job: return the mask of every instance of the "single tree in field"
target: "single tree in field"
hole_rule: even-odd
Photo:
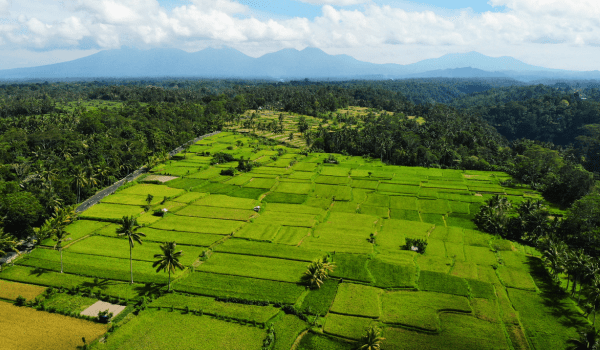
[[[381,336],[381,329],[377,326],[371,326],[366,329],[366,332],[361,339],[361,343],[360,350],[381,350],[381,342],[386,339]]]
[[[140,226],[138,226],[136,218],[132,216],[125,216],[122,218],[121,227],[117,228],[116,233],[120,236],[127,237],[129,242],[130,250],[130,264],[131,284],[133,284],[132,259],[132,251],[135,242],[139,243],[141,246],[142,242],[141,237],[146,237],[145,233],[137,232]]]
[[[569,345],[568,350],[595,350],[600,349],[600,337],[598,332],[595,328],[591,327],[584,331],[579,332],[580,336],[579,338],[572,338],[567,341]]]
[[[305,282],[311,288],[320,288],[323,283],[325,279],[329,278],[329,272],[332,272],[335,267],[334,263],[327,262],[326,258],[321,259],[317,259],[307,266],[307,270],[303,274],[302,278]]]
[[[146,198],[146,201],[148,206],[151,205],[152,199],[153,201],[154,196],[150,194],[148,194]]]
[[[59,227],[59,228],[55,230],[52,237],[55,242],[54,248],[59,250],[60,252],[61,265],[61,269],[60,273],[63,273],[63,259],[62,248],[62,244],[66,238],[70,233],[66,231],[65,231],[63,227]]]
[[[9,250],[15,252],[19,255],[19,252],[16,247],[17,245],[17,241],[15,237],[9,234],[4,232],[3,228],[0,227],[0,258],[1,258],[8,254]],[[0,273],[2,270],[2,264],[0,264]]]
[[[176,242],[164,242],[160,247],[164,254],[155,254],[153,258],[160,259],[153,263],[153,267],[158,267],[156,272],[167,271],[169,275],[168,282],[168,291],[170,291],[170,277],[171,273],[176,271],[176,268],[183,270],[185,266],[179,262],[179,258],[183,255],[183,251],[175,252],[176,246]]]

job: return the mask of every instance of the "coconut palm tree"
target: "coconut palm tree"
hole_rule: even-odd
[[[5,231],[0,226],[0,258],[1,258],[8,254],[9,250],[15,252],[19,255],[19,252],[17,248],[17,242],[16,238],[8,233],[3,232]],[[2,270],[2,264],[0,264],[0,273]]]
[[[163,271],[167,271],[169,275],[168,282],[168,291],[170,291],[170,277],[171,273],[176,271],[176,268],[183,270],[185,266],[179,262],[179,258],[183,255],[183,251],[176,252],[176,242],[164,242],[160,247],[164,254],[155,254],[153,258],[160,259],[153,263],[153,267],[158,267],[156,272]]]
[[[118,236],[127,237],[129,242],[130,250],[130,264],[131,284],[133,284],[132,259],[132,250],[134,247],[135,242],[139,243],[141,246],[142,242],[141,237],[146,237],[145,233],[137,232],[140,227],[137,223],[137,219],[132,216],[125,216],[122,218],[121,227],[117,228],[116,232]]]
[[[329,272],[332,272],[335,267],[334,263],[327,262],[326,258],[321,259],[317,259],[312,262],[307,267],[307,269],[302,277],[303,280],[307,283],[309,287],[314,288],[320,288],[323,283],[325,279],[329,278]]]
[[[547,244],[546,248],[542,252],[542,259],[544,263],[552,272],[552,276],[555,281],[559,280],[558,279],[558,275],[565,270],[564,262],[564,253],[567,248],[566,244],[563,242],[555,242],[550,240]]]
[[[59,250],[60,254],[61,265],[61,269],[60,273],[63,273],[63,259],[62,248],[62,244],[66,238],[70,233],[66,231],[65,231],[63,227],[59,227],[55,230],[54,230],[52,239],[56,242],[54,246],[54,248]]]
[[[366,332],[361,339],[361,343],[362,345],[358,348],[361,350],[377,350],[381,349],[381,342],[386,339],[381,336],[381,329],[377,326],[371,326],[366,329]]]
[[[593,317],[593,322],[592,326],[595,327],[596,315],[596,311],[598,304],[600,301],[600,276],[596,275],[590,282],[587,291],[587,297],[593,307],[594,316]]]
[[[595,350],[600,349],[600,337],[598,332],[595,328],[591,327],[584,331],[579,332],[580,336],[579,338],[573,338],[566,341],[571,345],[566,349],[571,350]]]

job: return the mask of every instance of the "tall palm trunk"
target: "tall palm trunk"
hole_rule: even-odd
[[[61,269],[60,273],[63,273],[63,260],[62,247],[60,250],[59,248],[61,260]]]
[[[170,271],[169,269],[168,276],[168,292],[170,292]]]
[[[135,283],[133,281],[132,262],[132,249],[130,244],[130,270],[131,280],[131,284]]]

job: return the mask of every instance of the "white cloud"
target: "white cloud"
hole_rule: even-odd
[[[9,10],[11,7],[11,0],[0,0],[0,16],[4,16],[9,15]]]
[[[380,6],[370,2],[355,10],[333,7],[367,2],[367,0],[300,0],[322,5],[322,15],[312,20],[297,17],[289,19],[255,18],[248,7],[233,0],[190,0],[189,4],[167,11],[155,0],[64,0],[64,5],[43,0],[20,0],[12,4],[9,20],[0,25],[0,49],[33,48],[40,49],[75,48],[83,42],[92,42],[101,48],[117,48],[123,45],[143,47],[176,47],[188,50],[200,49],[209,45],[230,45],[246,49],[248,53],[271,51],[285,47],[316,46],[326,50],[341,52],[373,52],[369,61],[376,61],[386,56],[381,48],[432,47],[422,52],[462,52],[461,48],[484,52],[500,46],[507,49],[504,55],[518,56],[518,48],[535,43],[561,43],[570,47],[587,47],[591,44],[600,44],[600,2],[596,0],[555,1],[551,0],[489,0],[490,5],[507,7],[505,11],[476,14],[471,11],[455,11],[451,16],[428,10],[410,10],[396,6]],[[0,0],[0,15],[10,4],[7,0]],[[555,47],[559,44],[545,44],[537,47]]]
[[[329,5],[344,6],[355,5],[365,3],[370,1],[368,0],[297,0],[295,1],[300,1],[306,3],[317,5]]]

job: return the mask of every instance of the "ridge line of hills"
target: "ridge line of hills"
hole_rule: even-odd
[[[373,80],[415,78],[499,78],[529,81],[540,79],[600,79],[600,71],[573,71],[547,68],[530,65],[511,57],[491,57],[475,52],[451,54],[406,65],[394,64],[378,64],[360,61],[348,55],[330,55],[319,49],[309,47],[302,50],[285,49],[254,58],[232,48],[227,47],[219,49],[209,48],[191,53],[177,49],[157,49],[143,50],[128,48],[101,51],[95,54],[71,61],[35,67],[0,70],[0,80],[95,78],[129,78],[152,77],[195,78],[249,78],[273,80],[306,78],[317,79],[368,79]]]

